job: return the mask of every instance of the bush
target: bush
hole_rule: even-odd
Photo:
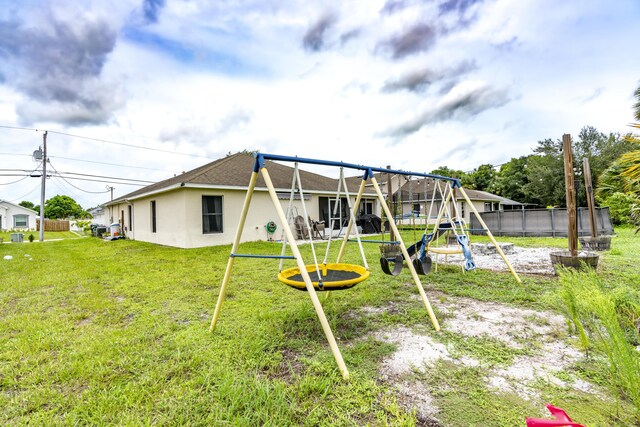
[[[29,242],[33,242],[35,238],[33,234],[31,233],[28,237]]]
[[[579,335],[583,350],[602,353],[608,357],[612,386],[633,404],[636,410],[636,418],[640,423],[640,354],[635,347],[639,343],[638,319],[640,319],[640,292],[626,285],[620,285],[613,288],[609,285],[605,286],[595,273],[565,271],[560,273],[561,288],[560,295],[566,306],[567,316]]]
[[[638,198],[632,195],[619,192],[617,192],[603,200],[602,205],[609,207],[612,219],[614,225],[628,224],[632,224],[631,216],[631,212],[633,205],[639,203]]]

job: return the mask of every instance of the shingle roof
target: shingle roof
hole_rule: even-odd
[[[402,200],[410,200],[413,193],[413,200],[429,200],[433,197],[434,183],[435,181],[431,179],[419,178],[404,183],[401,188],[402,191],[401,196]],[[464,191],[471,200],[499,202],[505,205],[521,205],[521,203],[505,198],[489,192],[464,188]],[[434,200],[441,200],[441,196],[440,191],[436,190]],[[460,200],[465,198],[457,191],[455,199]],[[451,183],[442,183],[448,187]],[[442,188],[444,193],[444,185]]]
[[[225,157],[171,178],[158,182],[137,190],[109,203],[135,198],[145,194],[156,192],[182,185],[196,184],[213,186],[247,188],[255,162],[255,158],[251,154],[242,152]],[[338,180],[304,170],[299,168],[301,181],[304,191],[336,192]],[[289,166],[267,160],[265,164],[272,182],[276,189],[291,189],[294,168]],[[256,186],[265,188],[266,185],[260,173]],[[357,191],[358,187],[349,183],[349,191]]]
[[[107,205],[130,199],[134,199],[146,194],[164,191],[172,188],[191,184],[215,187],[235,187],[242,189],[248,186],[255,162],[255,158],[250,153],[240,152],[214,161],[184,173],[139,189],[106,204]],[[338,180],[311,172],[299,169],[304,191],[316,191],[332,193],[337,192]],[[282,190],[291,188],[294,167],[267,160],[265,164],[275,188]],[[411,187],[414,199],[425,199],[425,179],[427,183],[427,200],[431,199],[433,188],[433,180],[424,178],[418,178],[405,183],[402,187],[402,199],[408,201]],[[475,200],[500,201],[506,204],[518,204],[518,203],[487,192],[465,189],[468,196]],[[346,178],[350,193],[356,194],[362,179],[362,174]],[[374,175],[381,185],[386,184],[386,173],[375,173]],[[260,173],[256,187],[267,187]],[[374,192],[369,185],[364,192],[370,194]],[[437,190],[435,200],[441,200]],[[458,193],[458,200],[462,197]]]
[[[10,205],[15,209],[26,211],[30,213],[31,214],[36,214],[37,216],[37,212],[33,211],[32,209],[26,208],[17,204],[10,202],[6,200],[0,199],[0,204]]]

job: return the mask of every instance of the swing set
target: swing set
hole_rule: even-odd
[[[393,218],[373,172],[391,173],[403,176],[418,176],[448,183],[449,187],[459,189],[475,213],[516,279],[520,283],[519,278],[500,249],[497,243],[464,192],[457,179],[436,175],[378,168],[347,163],[261,153],[257,154],[235,236],[210,326],[210,332],[215,329],[236,258],[263,258],[280,260],[280,272],[277,277],[280,282],[308,293],[339,369],[346,380],[349,374],[316,292],[348,289],[367,279],[370,274],[362,243],[385,243],[380,241],[361,239],[356,224],[356,216],[367,182],[371,183],[386,217]],[[301,253],[289,222],[296,190],[299,196],[307,229],[311,229],[298,167],[299,163],[337,167],[341,168],[333,218],[337,217],[341,197],[346,198],[349,209],[349,218],[335,262],[327,262],[333,233],[329,234],[324,260],[319,263],[311,234],[309,240],[313,263],[306,263]],[[238,250],[246,219],[258,178],[261,174],[283,229],[282,249],[280,255],[240,254]],[[418,275],[426,274],[429,268],[427,251],[431,240],[426,232],[420,241],[407,248],[394,221],[389,221],[390,228],[396,237],[396,241],[390,242],[399,246],[401,254],[394,258],[396,275],[402,268],[403,260],[414,260],[406,263],[436,332],[441,329]],[[288,209],[284,211],[268,171],[266,160],[295,163]],[[344,175],[344,169],[364,171],[355,202],[353,206]],[[363,265],[348,264],[342,261],[348,243],[353,241],[350,236],[353,229],[359,248]],[[297,266],[283,270],[283,262],[287,259],[295,260]],[[440,226],[443,213],[436,219],[436,226]],[[383,256],[380,267],[386,272],[383,264],[386,260]],[[287,244],[290,248],[292,255],[286,255]],[[333,224],[329,224],[329,229],[333,230]]]

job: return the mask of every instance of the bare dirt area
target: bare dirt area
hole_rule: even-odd
[[[552,275],[555,274],[550,258],[550,253],[559,251],[557,248],[524,248],[515,246],[512,252],[505,255],[517,273]],[[474,252],[473,259],[477,268],[498,271],[508,271],[507,265],[499,254],[482,254]],[[457,265],[464,265],[464,257],[460,254],[443,256],[442,255],[432,256],[433,262]]]
[[[426,386],[411,373],[420,372],[428,374],[437,361],[444,360],[460,366],[483,368],[487,388],[496,393],[514,393],[524,400],[533,401],[543,407],[539,391],[541,381],[565,388],[578,390],[588,393],[598,393],[595,386],[560,372],[582,358],[582,353],[568,343],[564,316],[550,312],[543,312],[496,303],[431,293],[430,298],[432,303],[440,312],[442,331],[462,337],[474,337],[498,342],[516,355],[507,363],[492,363],[481,357],[482,349],[473,354],[457,351],[455,342],[448,342],[432,330],[417,331],[404,326],[379,331],[374,334],[374,338],[397,345],[397,351],[383,363],[379,373],[382,379],[392,384],[397,390],[401,400],[408,408],[415,409],[422,425],[439,426],[438,409]],[[382,308],[365,308],[362,315],[370,315],[386,310]]]

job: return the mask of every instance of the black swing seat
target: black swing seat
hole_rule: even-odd
[[[407,248],[407,251],[410,257],[417,254],[417,256],[411,260],[417,273],[421,275],[426,275],[430,272],[432,263],[431,257],[426,253],[423,258],[417,253],[421,248],[424,241],[421,240]],[[396,276],[400,274],[403,268],[404,256],[401,253],[394,258],[381,257],[380,262],[381,268],[384,273],[389,275]],[[390,263],[394,263],[393,269],[390,268]]]

